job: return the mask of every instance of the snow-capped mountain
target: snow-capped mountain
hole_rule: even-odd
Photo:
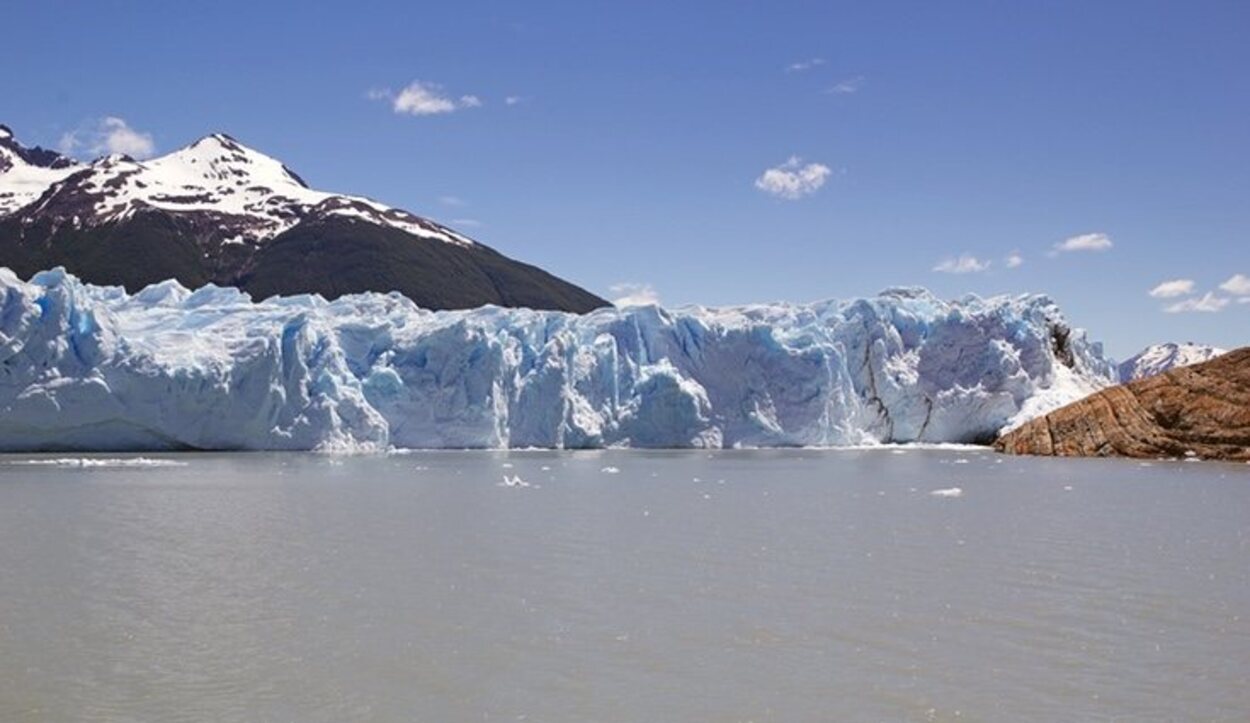
[[[1181,344],[1169,342],[1149,346],[1136,355],[1121,363],[1118,368],[1119,380],[1123,383],[1163,373],[1170,369],[1204,362],[1226,353],[1225,349],[1187,342]]]
[[[24,275],[62,264],[89,282],[123,285],[132,290],[172,277],[193,288],[209,282],[239,286],[258,295],[316,292],[331,297],[354,292],[399,290],[427,308],[461,308],[489,304],[587,311],[607,302],[540,270],[514,261],[441,224],[363,197],[315,191],[282,163],[223,134],[213,134],[166,155],[143,162],[115,154],[84,164],[43,149],[28,149],[18,143],[9,129],[0,125],[0,263]]]
[[[52,185],[64,179],[83,167],[74,161],[55,152],[37,147],[27,148],[18,143],[8,126],[0,125],[0,217],[5,216],[34,201]]]
[[[213,219],[227,244],[263,243],[309,217],[334,215],[365,220],[374,224],[396,228],[411,234],[455,244],[472,245],[473,241],[447,228],[417,216],[363,198],[316,191],[277,160],[242,145],[225,134],[213,134],[169,154],[147,161],[136,161],[124,155],[110,155],[85,165],[59,159],[55,167],[30,166],[25,173],[37,168],[47,184],[30,198],[38,184],[28,181],[25,195],[14,194],[15,202],[40,200],[23,211],[23,215],[49,217],[77,226],[101,225],[125,220],[150,207],[177,213],[198,213]]]
[[[423,448],[836,446],[882,442],[988,442],[999,432],[1114,383],[1114,368],[1081,331],[1070,329],[1056,305],[1044,295],[943,301],[921,289],[893,289],[868,299],[718,308],[641,306],[582,314],[499,308],[430,312],[395,294],[360,294],[329,301],[306,295],[255,302],[236,289],[208,286],[193,292],[172,281],[131,294],[118,287],[87,286],[61,270],[42,272],[26,283],[0,268],[0,449],[384,449],[389,446]]]

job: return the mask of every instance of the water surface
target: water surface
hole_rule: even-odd
[[[161,455],[168,465],[56,462],[58,456],[0,457],[0,720],[543,721],[1055,720],[1246,719],[1250,714],[1250,465],[1012,458],[965,450],[817,451],[433,453],[344,458],[296,454]]]

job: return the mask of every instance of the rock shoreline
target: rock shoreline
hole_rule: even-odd
[[[1172,457],[1238,461],[1250,461],[1250,347],[1244,347],[1212,360],[1191,366],[1173,369],[1156,376],[1105,389],[1031,421],[1001,436],[994,445],[997,450],[1010,454],[1061,456],[1118,456],[1140,458]]]

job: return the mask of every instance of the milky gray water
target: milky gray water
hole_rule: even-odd
[[[343,458],[296,454],[178,455],[158,457],[184,466],[83,466],[37,457],[0,457],[0,721],[391,721],[1244,720],[1250,717],[1250,465],[1010,458],[970,451],[749,452],[439,453]]]

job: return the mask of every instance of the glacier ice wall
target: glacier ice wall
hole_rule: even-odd
[[[657,446],[682,447],[842,445],[916,441],[975,442],[1113,382],[1114,368],[1082,333],[1071,329],[1052,300],[1038,295],[945,302],[920,289],[893,289],[868,299],[719,308],[665,309],[653,306],[601,310],[585,315],[489,307],[469,311],[429,312],[396,294],[361,294],[329,302],[314,295],[254,301],[235,289],[210,286],[193,292],[168,281],[129,295],[119,288],[87,285],[60,269],[39,273],[27,283],[0,268],[0,450],[75,449],[331,449]]]

